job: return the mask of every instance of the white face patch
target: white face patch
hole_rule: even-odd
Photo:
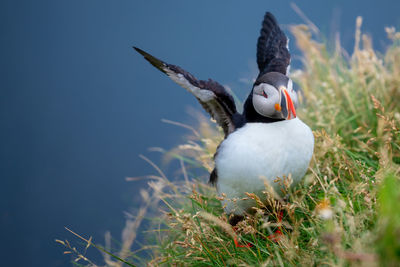
[[[252,98],[254,107],[257,112],[258,113],[263,116],[273,118],[280,118],[281,114],[275,108],[275,104],[280,104],[280,95],[278,90],[273,86],[269,84],[263,83],[262,84],[255,86],[253,90],[253,94]]]

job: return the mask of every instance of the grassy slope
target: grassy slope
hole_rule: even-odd
[[[315,137],[315,148],[312,162],[303,182],[292,190],[288,201],[276,200],[268,196],[268,205],[259,201],[255,216],[250,216],[239,224],[238,234],[241,241],[254,244],[253,248],[235,248],[232,237],[236,235],[229,226],[215,190],[207,185],[205,177],[196,177],[191,174],[192,167],[200,167],[210,171],[213,165],[212,156],[223,136],[213,123],[201,117],[198,130],[192,129],[193,135],[188,142],[168,154],[180,160],[184,181],[170,182],[161,171],[151,178],[150,191],[141,193],[145,200],[140,216],[128,221],[121,251],[114,254],[134,264],[191,266],[262,265],[266,266],[317,265],[395,265],[400,264],[400,134],[400,34],[388,29],[388,34],[393,43],[383,55],[377,55],[372,48],[370,39],[360,32],[361,18],[358,18],[354,52],[349,58],[337,43],[333,52],[327,51],[325,45],[312,39],[309,29],[305,25],[293,26],[291,30],[303,55],[304,68],[293,72],[292,77],[303,90],[303,105],[298,111],[298,116],[313,129]],[[137,258],[138,254],[129,251],[139,225],[146,211],[161,204],[163,216],[149,219],[154,229],[146,232],[153,245],[144,248],[150,256],[150,261]],[[284,215],[282,226],[283,235],[276,243],[266,238],[277,228],[277,215],[282,209]],[[106,255],[107,265],[112,266],[122,266],[121,262],[116,262]],[[257,198],[249,193],[248,198]],[[267,187],[266,196],[270,195]]]

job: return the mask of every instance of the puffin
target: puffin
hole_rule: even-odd
[[[296,111],[298,104],[298,96],[288,75],[290,64],[290,54],[288,48],[288,38],[279,26],[276,19],[270,12],[266,12],[258,39],[256,56],[259,73],[243,106],[243,112],[239,114],[232,96],[221,84],[211,79],[200,80],[182,68],[165,62],[136,47],[132,47],[155,67],[195,96],[198,101],[223,130],[224,138],[218,147],[214,157],[215,167],[210,174],[209,182],[216,187],[218,194],[223,197],[222,204],[232,226],[234,226],[248,214],[256,204],[254,200],[247,197],[246,193],[253,193],[262,200],[266,199],[266,185],[273,189],[275,197],[283,197],[283,191],[282,179],[290,179],[292,187],[299,183],[307,171],[313,153],[314,137],[310,128],[298,118]]]

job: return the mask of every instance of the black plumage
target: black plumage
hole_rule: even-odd
[[[169,77],[192,93],[203,107],[217,122],[222,128],[226,137],[237,128],[242,126],[244,124],[242,115],[237,112],[236,106],[233,97],[228,93],[224,87],[217,82],[211,79],[205,80],[199,80],[191,74],[178,66],[166,63],[160,60],[140,49],[136,47],[133,48],[141,54],[155,67],[169,76]],[[193,88],[206,91],[212,92],[213,96],[212,98],[205,100],[202,96],[202,92],[200,91],[196,94],[193,90]],[[185,80],[188,84],[184,84]],[[179,79],[184,79],[178,82]]]
[[[287,69],[290,63],[290,56],[289,52],[287,48],[288,40],[286,36],[280,28],[274,16],[269,12],[265,14],[257,44],[257,61],[258,67],[260,72],[258,77],[260,77],[264,74],[268,72],[278,72],[287,75]]]

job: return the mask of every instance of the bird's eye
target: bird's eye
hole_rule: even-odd
[[[264,91],[262,92],[264,97],[267,98],[268,98],[268,96]]]

